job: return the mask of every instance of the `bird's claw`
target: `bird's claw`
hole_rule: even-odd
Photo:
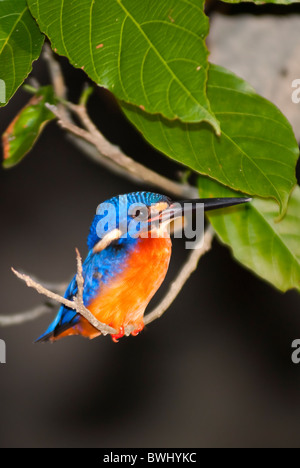
[[[124,327],[122,326],[119,328],[119,332],[117,334],[111,335],[112,340],[116,343],[118,343],[118,342],[120,338],[124,337],[125,333]]]
[[[132,336],[136,336],[144,329],[144,325],[143,322],[140,326],[133,331],[131,333]]]
[[[118,343],[119,339],[125,336],[125,331],[124,326],[121,326],[117,334],[111,335],[112,340],[116,343]],[[137,336],[144,328],[144,324],[142,323],[134,330],[131,333],[132,336]]]

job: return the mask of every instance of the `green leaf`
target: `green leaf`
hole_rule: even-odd
[[[44,39],[35,21],[31,15],[27,6],[26,0],[1,0],[0,3],[0,106],[5,105],[13,95],[31,71],[32,67],[32,62],[38,58],[40,54]]]
[[[32,97],[28,103],[19,113],[11,123],[4,133],[2,137],[4,157],[3,166],[5,168],[11,168],[20,162],[33,146],[46,123],[55,118],[54,114],[44,106],[46,102],[54,104],[55,102],[52,86],[46,86],[39,89],[39,91]]]
[[[208,78],[207,89],[212,108],[221,123],[222,135],[218,138],[207,124],[184,124],[178,121],[170,122],[160,116],[149,114],[133,106],[121,103],[122,108],[128,118],[151,144],[166,155],[203,174],[207,175],[232,188],[248,194],[267,198],[271,197],[277,200],[283,213],[287,205],[289,195],[296,182],[295,175],[295,168],[299,153],[298,145],[290,125],[284,116],[273,104],[256,94],[247,83],[232,73],[218,66],[211,65]]]
[[[274,220],[276,213],[276,204],[273,200],[253,199],[252,202],[227,209],[219,210],[207,214],[208,218],[222,242],[230,247],[235,258],[245,266],[280,290],[285,291],[294,288],[300,290],[300,189],[298,185],[294,190],[290,199],[285,217],[279,223]],[[237,196],[237,193],[208,178],[200,177],[198,186],[201,197],[226,197]]]
[[[90,78],[99,85],[107,88],[120,99],[145,109],[150,113],[159,113],[170,119],[179,119],[190,122],[206,120],[219,132],[219,125],[211,110],[206,95],[206,87],[208,63],[205,42],[209,27],[208,19],[203,10],[204,0],[63,0],[28,0],[29,6],[41,29],[50,39],[53,48],[60,54],[66,56],[75,67],[83,68]]]

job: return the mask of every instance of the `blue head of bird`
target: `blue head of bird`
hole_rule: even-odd
[[[96,252],[106,247],[111,243],[118,241],[119,244],[126,244],[130,245],[135,243],[141,238],[157,234],[157,230],[166,225],[166,221],[162,222],[164,213],[166,218],[167,211],[172,205],[172,201],[167,196],[149,192],[135,192],[114,197],[100,204],[97,209],[90,231],[88,238],[88,247]],[[164,236],[168,232],[164,229]]]
[[[250,199],[242,198],[222,198],[198,199],[179,201],[174,202],[169,197],[160,194],[142,191],[116,196],[102,203],[98,206],[97,211],[92,224],[88,238],[88,247],[96,252],[102,250],[112,243],[118,241],[119,244],[128,245],[132,245],[142,238],[153,237],[168,237],[168,232],[167,227],[172,221],[182,217],[196,210],[200,206],[206,211],[244,203]]]

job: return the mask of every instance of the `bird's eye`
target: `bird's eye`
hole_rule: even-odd
[[[145,206],[140,206],[142,207],[137,207],[133,213],[131,215],[132,218],[136,218],[138,217],[144,220],[148,219],[149,213],[149,211],[147,207]]]

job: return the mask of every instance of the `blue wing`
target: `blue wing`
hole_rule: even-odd
[[[73,310],[62,305],[59,310],[54,320],[47,329],[35,342],[39,342],[48,341],[51,337],[55,337],[56,335],[61,333],[68,328],[76,324],[79,318],[77,312]],[[76,277],[74,277],[70,283],[65,293],[64,298],[71,300],[77,292],[77,286]]]
[[[123,248],[122,243],[118,243],[118,245],[113,245],[95,255],[91,249],[83,265],[84,290],[83,297],[85,306],[88,306],[91,301],[100,293],[101,285],[108,282],[114,277],[122,271],[126,263],[126,259],[130,252],[130,248]],[[59,310],[54,320],[47,329],[35,342],[40,342],[47,341],[51,338],[57,336],[67,329],[77,324],[81,316],[75,311],[62,305]],[[76,276],[74,276],[67,289],[64,296],[67,299],[72,300],[78,291],[77,287]]]
[[[57,336],[67,329],[75,325],[78,321],[80,317],[74,310],[62,305],[59,310],[54,320],[47,329],[35,342],[40,342],[47,341],[51,338]],[[83,299],[86,306],[93,297],[94,297],[99,290],[99,281],[95,281],[100,277],[96,275],[97,269],[95,264],[96,256],[90,252],[83,265],[83,275],[85,283]],[[76,296],[78,290],[77,285],[76,276],[74,276],[67,289],[64,296],[67,299],[72,300],[74,296]]]

